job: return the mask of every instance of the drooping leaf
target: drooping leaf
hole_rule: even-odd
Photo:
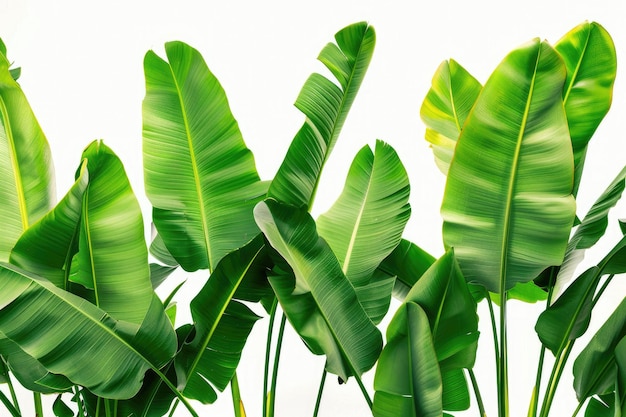
[[[53,404],[53,411],[56,417],[74,417],[74,413],[73,412],[63,401],[61,397],[61,395],[57,395],[57,396]]]
[[[216,390],[223,391],[232,378],[238,365],[242,350],[252,326],[260,318],[239,301],[253,301],[257,302],[271,290],[267,283],[265,271],[268,261],[263,238],[260,234],[248,244],[222,258],[215,270],[203,288],[191,302],[191,312],[195,325],[195,337],[184,345],[176,358],[176,367],[179,380],[186,380],[183,393],[188,397],[207,403],[213,402],[217,397]],[[261,280],[266,282],[266,291],[246,291],[246,283]]]
[[[214,269],[223,256],[247,242],[259,233],[251,213],[255,203],[266,194],[267,185],[259,180],[252,154],[245,145],[237,123],[230,110],[225,93],[197,50],[181,42],[169,42],[165,47],[168,62],[151,51],[146,54],[144,64],[146,83],[146,94],[143,104],[143,156],[146,192],[153,206],[153,221],[168,250],[185,270]]]
[[[413,243],[409,241],[402,239],[398,245],[387,258],[383,259],[378,269],[390,276],[396,277],[393,294],[398,300],[404,300],[409,291],[417,281],[428,269],[435,261],[434,257]]]
[[[419,305],[412,302],[406,302],[399,308],[387,329],[387,343],[384,348],[379,359],[374,380],[374,386],[375,392],[372,411],[375,417],[437,417],[442,415],[442,380],[431,332],[431,326],[426,314]]]
[[[592,338],[576,359],[573,366],[574,380],[574,387],[577,397],[581,401],[593,395],[599,395],[614,391],[617,374],[617,366],[614,354],[616,347],[626,336],[626,300],[625,298]]]
[[[53,169],[49,145],[20,87],[15,81],[9,70],[9,63],[4,54],[0,52],[0,217],[2,221],[2,232],[0,236],[0,261],[4,262],[8,261],[11,249],[24,230],[48,212],[54,203],[54,190]]]
[[[453,411],[462,411],[467,410],[470,406],[470,396],[464,370],[460,369],[442,371],[442,404],[444,410]]]
[[[575,171],[574,186],[574,195],[576,194],[582,173],[588,143],[600,123],[610,108],[617,65],[615,47],[609,34],[602,26],[594,22],[585,22],[571,30],[555,44],[555,48],[565,63],[567,70],[567,77],[563,91],[563,100],[567,116],[574,156]]]
[[[575,213],[575,201],[571,194],[573,179],[573,160],[567,123],[561,97],[565,76],[565,68],[559,56],[547,43],[534,40],[511,52],[496,69],[487,82],[465,124],[460,136],[449,171],[441,212],[444,220],[443,234],[446,247],[453,247],[463,273],[468,281],[482,284],[491,292],[500,292],[510,289],[518,282],[529,282],[548,266],[559,265],[562,261]]]
[[[268,196],[285,203],[299,207],[303,206],[310,208],[319,182],[322,169],[328,159],[346,119],[348,113],[359,89],[371,60],[375,44],[375,30],[364,21],[349,26],[339,31],[335,36],[336,44],[330,43],[322,50],[318,58],[334,75],[339,85],[316,73],[312,74],[303,87],[295,103],[296,107],[305,114],[306,120],[289,147],[287,154],[268,191]]]
[[[442,63],[433,76],[432,85],[423,102],[420,111],[420,115],[427,127],[426,132],[426,139],[431,145],[435,158],[436,164],[443,174],[447,174],[456,144],[466,119],[482,88],[481,84],[456,61],[450,60]]]
[[[57,288],[49,282],[11,265],[1,264],[0,269],[0,333],[20,347],[23,351],[38,361],[52,374],[64,375],[75,384],[84,386],[97,395],[120,399],[132,397],[140,388],[144,373],[149,369],[158,369],[174,355],[176,343],[173,330],[162,309],[161,302],[155,297],[147,316],[138,332],[127,333],[127,328],[133,326],[114,319],[105,312],[83,299]],[[40,382],[45,384],[51,382],[46,379]]]
[[[178,268],[174,266],[161,265],[154,263],[150,263],[149,267],[150,269],[150,277],[153,289],[157,288]]]
[[[361,306],[353,287],[343,273],[340,264],[329,246],[317,233],[314,220],[305,210],[282,204],[270,198],[256,205],[254,212],[257,223],[272,246],[284,259],[292,270],[280,276],[270,277],[270,282],[288,319],[313,353],[326,355],[326,369],[345,380],[352,375],[360,375],[375,364],[382,346],[382,337]]]

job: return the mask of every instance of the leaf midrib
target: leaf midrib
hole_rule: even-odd
[[[564,106],[566,105],[570,94],[577,80],[578,74],[582,65],[582,62],[584,58],[590,41],[592,28],[591,27],[587,33],[587,37],[583,49],[581,53],[575,69],[572,75],[570,84],[569,84],[566,92],[563,98],[563,102]]]

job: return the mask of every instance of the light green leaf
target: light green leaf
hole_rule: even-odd
[[[374,154],[368,146],[361,149],[353,161],[342,193],[330,210],[320,216],[317,222],[319,233],[328,243],[337,257],[346,276],[356,288],[368,283],[374,271],[379,265],[395,248],[399,243],[405,226],[410,216],[408,176],[401,162],[393,148],[381,141],[377,141]]]
[[[585,22],[571,30],[555,44],[555,49],[564,60],[567,70],[567,77],[563,91],[563,99],[573,148],[575,168],[574,189],[574,195],[576,194],[582,173],[588,143],[600,123],[610,108],[617,65],[615,47],[609,34],[602,26],[594,22]]]
[[[442,415],[442,380],[431,332],[431,326],[426,314],[419,305],[412,302],[406,302],[398,309],[387,330],[387,343],[381,354],[377,367],[374,382],[375,393],[372,412],[375,417],[438,417]]]
[[[409,291],[417,281],[428,269],[435,261],[434,257],[413,243],[409,241],[402,239],[398,245],[387,258],[385,258],[379,266],[379,270],[390,276],[396,277],[393,294],[398,300],[404,300]]]
[[[614,391],[617,374],[617,367],[614,353],[617,346],[626,336],[626,300],[625,298],[589,342],[576,359],[573,366],[574,380],[574,387],[577,397],[581,401],[593,395],[599,395]]]
[[[143,156],[146,192],[153,206],[153,221],[168,250],[185,270],[214,269],[223,256],[244,244],[259,233],[251,213],[255,203],[266,195],[267,185],[259,180],[252,154],[246,147],[236,121],[231,113],[224,90],[209,69],[198,51],[181,42],[169,42],[165,47],[168,62],[151,51],[146,54],[144,64],[146,83],[146,94],[143,104]]]
[[[313,353],[326,355],[327,361],[326,369],[346,380],[352,375],[360,375],[375,364],[382,346],[382,337],[359,303],[355,290],[343,273],[340,264],[329,246],[317,233],[314,221],[306,211],[268,199],[256,206],[254,212],[257,223],[272,246],[285,259],[292,271],[286,270],[279,276],[270,277],[270,282],[288,319]]]
[[[0,236],[0,261],[8,261],[11,249],[24,230],[48,212],[54,203],[54,176],[49,145],[20,87],[15,81],[9,70],[9,63],[4,54],[0,52],[0,217],[2,221],[2,232]]]
[[[426,139],[431,145],[437,166],[444,175],[448,173],[450,163],[454,154],[454,150],[465,121],[482,88],[481,84],[459,64],[453,60],[442,62],[432,78],[432,85],[423,102],[420,111],[420,115],[427,127],[426,132]]]
[[[318,57],[337,79],[339,86],[318,73],[311,74],[300,93],[294,105],[306,115],[306,121],[292,142],[285,158],[268,191],[268,196],[285,203],[299,207],[303,206],[310,208],[313,201],[323,167],[327,161],[346,119],[347,115],[359,89],[371,60],[375,44],[375,30],[364,21],[349,26],[341,30],[335,35],[336,44],[328,43]]]
[[[163,311],[161,302],[155,297],[141,329],[135,334],[127,334],[128,324],[115,320],[105,312],[79,297],[59,289],[49,282],[8,264],[3,264],[0,268],[0,333],[13,342],[26,353],[41,363],[50,373],[66,376],[72,383],[83,386],[99,396],[119,399],[132,397],[140,388],[144,373],[149,369],[158,369],[174,355],[176,345],[173,329]],[[42,383],[50,382],[46,378]]]
[[[487,82],[465,124],[460,136],[450,168],[441,211],[444,222],[443,231],[445,247],[453,247],[464,275],[469,282],[482,284],[490,291],[499,293],[510,289],[518,282],[529,282],[547,267],[561,264],[575,213],[575,201],[571,194],[573,179],[573,159],[567,123],[562,102],[562,91],[565,78],[565,68],[560,58],[547,43],[534,40],[511,52],[496,69]]]

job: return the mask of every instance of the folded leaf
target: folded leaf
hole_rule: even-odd
[[[409,241],[402,239],[398,245],[387,258],[384,259],[379,266],[379,270],[390,276],[396,277],[393,294],[397,299],[404,300],[406,296],[412,287],[417,281],[428,269],[435,261],[435,258],[413,243]]]

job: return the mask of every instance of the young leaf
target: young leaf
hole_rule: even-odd
[[[326,355],[327,361],[326,369],[345,380],[352,375],[360,375],[375,364],[382,346],[382,337],[361,306],[353,287],[343,273],[340,264],[329,246],[317,233],[314,221],[306,211],[268,199],[256,206],[254,212],[257,223],[274,249],[282,256],[292,270],[281,276],[270,277],[270,282],[288,319],[313,353]]]
[[[575,201],[571,194],[573,179],[573,159],[566,118],[562,102],[562,90],[565,79],[565,69],[561,59],[547,43],[534,40],[511,52],[496,69],[487,82],[465,124],[460,136],[449,172],[441,211],[444,221],[443,234],[446,247],[453,247],[463,273],[469,282],[483,284],[489,291],[499,293],[510,289],[518,282],[529,282],[547,267],[561,264],[575,213]]]
[[[481,84],[456,61],[450,60],[442,63],[433,76],[432,85],[423,102],[420,111],[420,115],[427,127],[426,132],[426,139],[431,145],[435,158],[436,163],[441,172],[447,175],[456,144],[466,119],[482,88]]]
[[[321,52],[318,58],[332,73],[336,78],[339,86],[318,73],[312,74],[303,87],[294,105],[306,115],[306,120],[289,147],[287,154],[268,191],[268,196],[285,203],[299,207],[303,206],[310,208],[319,182],[322,169],[328,159],[346,119],[370,63],[375,45],[375,30],[364,21],[346,27],[335,35],[336,44],[329,43]]]
[[[236,121],[231,113],[225,93],[215,76],[211,73],[199,52],[182,42],[168,42],[165,47],[168,61],[163,60],[151,51],[146,54],[144,64],[146,83],[146,94],[143,104],[143,156],[146,192],[153,206],[153,220],[168,250],[185,270],[214,269],[223,256],[244,244],[259,233],[251,213],[255,203],[265,196],[267,185],[259,180],[252,154],[246,147]]]

